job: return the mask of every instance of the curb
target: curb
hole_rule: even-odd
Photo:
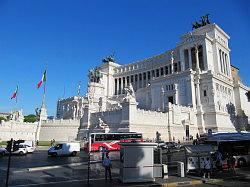
[[[189,181],[175,182],[167,183],[163,183],[162,186],[169,187],[185,186],[194,185],[202,184],[205,183],[201,180],[192,180],[194,181]]]

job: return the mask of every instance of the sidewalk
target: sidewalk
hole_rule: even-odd
[[[32,186],[47,187],[51,186],[56,187],[69,187],[67,186],[74,187],[89,187],[87,186],[96,187],[100,187],[98,186],[107,187],[113,186],[120,187],[132,186],[137,187],[151,187],[164,186],[168,187],[187,186],[201,184],[203,183],[201,179],[197,179],[186,177],[183,178],[171,176],[169,179],[158,179],[157,178],[155,182],[143,183],[129,183],[123,184],[117,177],[112,180],[113,181],[107,180],[107,182],[104,178],[100,179],[90,179],[89,184],[88,186],[87,181],[88,180],[75,180],[67,181],[53,182],[36,185],[23,185],[27,187]],[[14,187],[23,187],[22,185],[18,186],[11,186]]]

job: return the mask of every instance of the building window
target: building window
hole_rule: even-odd
[[[126,77],[127,81],[127,85],[128,87],[130,83],[129,76]]]
[[[146,73],[144,71],[143,76],[143,87],[147,86],[146,85]]]
[[[169,68],[169,74],[172,74],[172,65],[170,65]]]
[[[123,95],[125,92],[124,87],[125,89],[125,83],[126,85],[125,81],[125,77],[123,77],[123,84],[122,91]]]
[[[191,48],[191,53],[192,65],[192,69],[195,70],[196,68],[196,61],[195,48],[193,48],[195,47]]]
[[[165,66],[165,74],[166,76],[169,72],[168,71],[168,66]]]
[[[164,74],[164,70],[162,66],[160,69],[160,73],[162,77]]]
[[[147,72],[148,80],[152,79],[151,78],[150,73],[150,71]]]
[[[225,57],[226,71],[226,75],[229,75],[228,60],[228,58],[226,53],[225,52]]]
[[[181,72],[181,63],[182,62],[178,61],[178,72]]]
[[[159,77],[159,69],[156,69],[156,77]]]
[[[155,76],[155,70],[152,70],[152,78],[156,77]]]
[[[134,76],[132,74],[131,76],[131,84],[133,84],[134,80]]]
[[[172,105],[174,102],[173,96],[169,96],[171,97],[168,97],[168,103],[169,101]]]
[[[177,72],[178,70],[177,63],[174,63],[174,72]]]
[[[115,95],[117,95],[117,79],[115,79]]]
[[[207,95],[207,93],[205,89],[204,91],[204,97],[208,96]]]
[[[184,52],[184,56],[185,66],[185,70],[189,68],[189,56],[188,49],[185,49]]]
[[[118,83],[119,87],[118,94],[121,94],[121,78],[119,78],[119,85]]]
[[[203,47],[201,44],[198,48],[198,52],[199,64],[200,69],[203,70],[205,69],[204,66],[203,49]]]

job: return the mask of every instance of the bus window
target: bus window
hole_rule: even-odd
[[[91,141],[93,144],[94,140],[94,134],[92,134],[91,137]]]

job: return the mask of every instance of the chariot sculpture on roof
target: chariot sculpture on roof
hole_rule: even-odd
[[[207,15],[201,16],[201,18],[200,22],[195,21],[195,22],[192,23],[192,28],[195,29],[202,27],[208,24],[210,24],[209,17],[208,18],[209,14],[205,14]]]
[[[104,58],[103,58],[102,62],[103,60],[103,63],[114,62],[115,63],[116,62],[115,59],[115,54],[114,53],[110,55]]]

